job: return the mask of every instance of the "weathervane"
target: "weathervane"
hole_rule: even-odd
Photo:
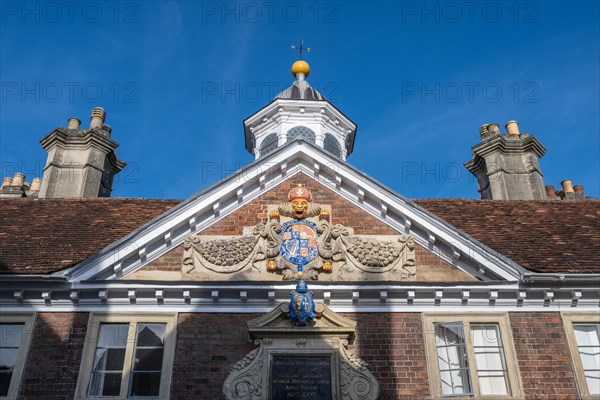
[[[310,48],[307,48],[303,47],[303,41],[301,38],[300,41],[299,45],[292,45],[291,48],[295,50],[296,49],[298,50],[299,56],[299,60],[302,60],[302,51],[305,50],[306,52],[310,52]]]

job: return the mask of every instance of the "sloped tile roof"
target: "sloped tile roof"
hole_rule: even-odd
[[[419,205],[442,218],[452,225],[465,232],[474,238],[533,272],[600,273],[600,200],[526,201],[497,201],[462,199],[422,199],[414,201]]]
[[[600,200],[572,201],[485,201],[465,199],[420,199],[415,202],[471,236],[530,270],[537,272],[600,273]],[[47,274],[71,267],[165,212],[180,202],[179,200],[107,198],[90,199],[8,199],[0,201],[0,274]]]
[[[71,267],[173,207],[181,201],[174,200],[109,198],[77,199],[6,199],[0,201],[0,274],[46,274]]]

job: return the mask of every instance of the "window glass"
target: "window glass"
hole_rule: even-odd
[[[24,324],[9,323],[7,324],[0,324],[0,396],[6,397],[8,394],[10,383],[12,379],[20,345],[21,345],[23,337],[23,328]]]
[[[88,391],[90,396],[118,396],[120,393],[124,362],[127,343],[127,339],[129,324],[101,324],[100,329],[99,336],[94,358],[90,382]]]
[[[423,318],[426,330],[425,340],[428,359],[428,368],[432,383],[430,387],[432,398],[449,398],[460,396],[478,398],[484,396],[488,398],[522,398],[524,395],[513,343],[508,315],[504,313],[496,313],[484,316],[472,314],[446,315],[433,313],[425,314]]]
[[[314,132],[310,129],[306,127],[302,126],[298,126],[289,130],[287,136],[287,141],[289,142],[298,139],[302,139],[307,141],[311,143],[316,143],[316,136]]]
[[[504,353],[501,341],[499,327],[497,324],[471,324],[472,343],[474,352],[480,390],[480,394],[486,395],[493,394],[508,394],[506,365],[504,357]]]
[[[262,156],[267,154],[271,152],[277,148],[278,146],[278,139],[277,134],[273,133],[271,133],[262,141],[260,149],[260,155]]]
[[[573,328],[578,349],[589,394],[600,394],[600,324],[573,324]]]
[[[143,324],[139,323],[137,329],[136,342],[132,369],[130,391],[130,396],[157,396],[159,393],[163,360],[165,333],[166,335],[166,324]]]
[[[115,400],[138,399],[161,399],[168,398],[171,384],[171,369],[175,345],[176,314],[144,315],[128,314],[111,315],[105,314],[92,314],[88,326],[88,338],[84,346],[84,353],[75,398],[81,400],[87,399],[110,398]]]
[[[331,134],[330,133],[326,133],[324,139],[324,149],[336,156],[339,157],[341,156],[341,148],[339,143],[335,137]]]
[[[435,331],[438,366],[440,375],[441,393],[445,395],[470,394],[472,392],[469,377],[468,361],[465,342],[464,331],[462,323],[451,323],[441,324],[435,323]]]

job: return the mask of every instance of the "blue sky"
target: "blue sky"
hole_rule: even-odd
[[[313,69],[308,80],[359,126],[354,152],[347,161],[386,185],[409,197],[478,197],[476,181],[461,164],[471,158],[471,147],[479,142],[479,125],[497,121],[503,130],[507,120],[519,120],[521,131],[535,135],[549,150],[540,162],[546,183],[560,187],[560,181],[569,178],[585,187],[587,195],[600,197],[600,76],[599,9],[598,1],[386,2],[349,1],[299,2],[144,1],[32,2],[1,1],[0,44],[0,156],[2,176],[25,171],[28,180],[40,175],[47,157],[38,140],[74,115],[87,127],[93,106],[105,107],[113,138],[120,143],[119,156],[130,164],[115,180],[113,197],[185,198],[253,160],[244,147],[242,119],[257,111],[293,80],[288,68],[297,57],[289,46],[300,38],[313,50],[305,57]]]

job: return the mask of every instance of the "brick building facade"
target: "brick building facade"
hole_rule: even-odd
[[[295,83],[244,122],[247,147],[257,161],[184,201],[108,198],[113,176],[125,165],[116,156],[103,111],[94,110],[91,129],[81,129],[78,120],[47,135],[41,142],[50,153],[44,179],[25,184],[22,176],[5,179],[0,194],[0,355],[0,397],[26,399],[156,398],[185,399],[347,398],[364,399],[500,398],[505,399],[591,399],[600,397],[600,201],[584,197],[582,188],[566,181],[560,191],[544,186],[538,160],[546,150],[534,136],[519,133],[515,120],[507,124],[508,134],[499,133],[497,123],[481,126],[481,143],[474,147],[474,158],[465,165],[477,176],[483,200],[449,199],[410,200],[379,183],[344,161],[353,150],[356,125],[307,84],[308,66],[294,64]],[[287,317],[291,293],[299,281],[305,281],[317,304],[306,326]],[[61,160],[80,160],[73,186],[60,181]],[[312,359],[326,360],[317,380],[302,368]],[[95,180],[86,178],[86,169],[95,162],[102,171]],[[315,242],[293,234],[301,225],[313,233]],[[274,369],[278,358],[291,363],[288,372]],[[304,208],[297,214],[295,200]]]

